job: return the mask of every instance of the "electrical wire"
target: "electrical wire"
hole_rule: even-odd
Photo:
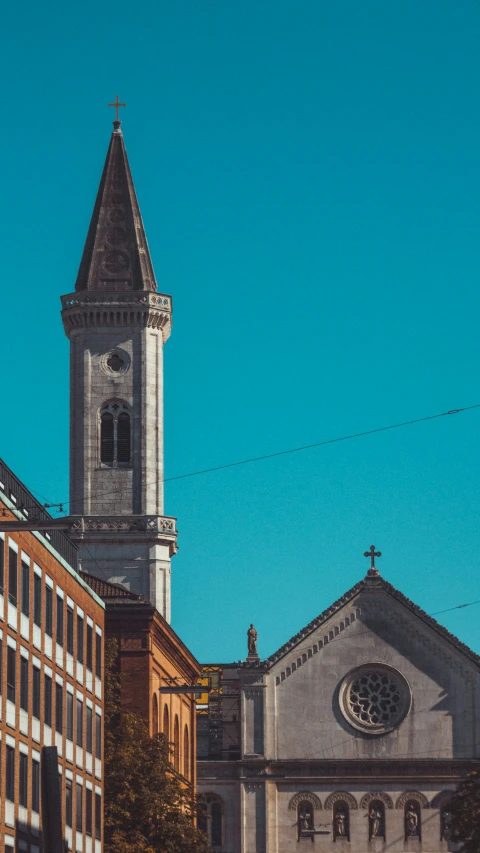
[[[148,483],[144,487],[152,486],[157,484],[170,482],[193,477],[241,466],[278,457],[350,440],[428,421],[480,408],[480,403],[472,405],[453,409],[439,413],[368,430],[318,442],[241,460],[194,471],[162,479],[158,478]],[[76,500],[59,502],[55,504],[45,504],[45,508],[51,508],[67,506],[78,502],[84,498]],[[118,493],[118,488],[109,492],[101,492],[102,496]],[[90,497],[96,497],[94,492]]]

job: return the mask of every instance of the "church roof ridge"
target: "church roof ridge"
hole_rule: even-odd
[[[145,232],[121,129],[121,122],[117,120],[114,125],[80,264],[75,287],[75,291],[157,291],[156,281]]]
[[[477,666],[480,667],[480,656],[459,639],[430,615],[377,573],[374,577],[367,572],[367,576],[356,584],[297,633],[293,636],[274,653],[264,660],[241,662],[241,668],[268,669],[285,655],[294,649],[297,643],[303,639],[364,590],[377,589],[383,589],[401,604],[420,618],[445,640],[454,646],[467,657]]]

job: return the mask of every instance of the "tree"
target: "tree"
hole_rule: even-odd
[[[458,853],[480,853],[480,772],[474,770],[459,784],[455,793],[445,808],[449,815],[448,825],[451,840],[462,845],[458,848]]]
[[[210,847],[205,834],[195,827],[192,820],[197,805],[192,802],[191,793],[183,788],[173,772],[170,758],[171,750],[164,734],[149,737],[147,724],[141,715],[120,712],[120,679],[117,666],[118,644],[114,639],[106,642],[105,659],[105,814],[104,822],[105,853],[209,853]]]

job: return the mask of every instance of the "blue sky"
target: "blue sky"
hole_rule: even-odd
[[[29,486],[53,501],[68,499],[68,343],[59,320],[60,295],[72,291],[111,129],[112,111],[105,106],[118,93],[125,102],[123,129],[160,290],[174,296],[174,329],[165,351],[166,468],[168,477],[479,402],[479,66],[480,7],[475,2],[263,2],[87,2],[8,5],[3,11],[2,80],[2,277],[3,411],[0,454]],[[260,655],[268,655],[363,576],[368,565],[362,553],[373,542],[384,553],[379,563],[384,576],[429,613],[480,598],[478,515],[480,410],[167,485],[166,512],[178,517],[180,549],[173,566],[173,625],[200,660],[238,659],[246,655],[245,631],[252,620],[258,629]],[[479,606],[439,616],[443,624],[480,653]]]

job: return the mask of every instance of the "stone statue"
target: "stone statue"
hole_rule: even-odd
[[[256,644],[258,636],[258,634],[253,624],[251,624],[247,632],[248,652],[248,656],[258,656]]]
[[[450,840],[452,833],[452,816],[448,809],[449,808],[443,808],[441,813],[442,823],[442,836],[444,840]]]
[[[370,838],[382,837],[382,814],[381,810],[377,807],[372,807],[369,814],[370,822]]]
[[[335,815],[334,825],[334,829],[335,837],[346,837],[346,816],[344,811],[340,809]]]
[[[303,832],[307,831],[311,831],[313,829],[312,820],[312,816],[310,812],[306,811],[299,815],[300,830]]]
[[[413,806],[409,805],[408,809],[405,815],[405,829],[407,837],[418,837],[418,816]]]

